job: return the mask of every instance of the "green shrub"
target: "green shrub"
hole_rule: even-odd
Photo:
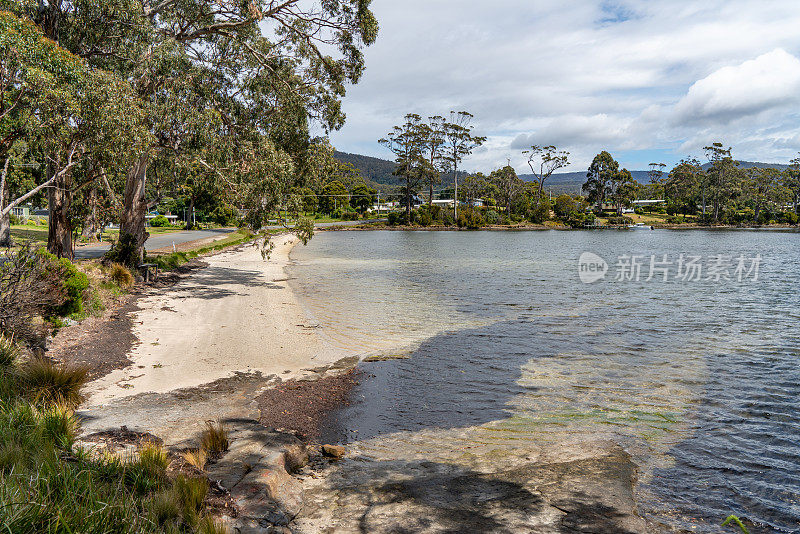
[[[393,226],[403,224],[404,220],[405,214],[397,211],[392,211],[387,214],[388,224]]]
[[[65,297],[61,304],[54,306],[49,309],[49,315],[52,317],[66,317],[72,315],[80,315],[83,311],[83,301],[90,284],[88,277],[82,272],[78,270],[77,266],[66,258],[59,258],[41,249],[36,252],[47,264],[46,269],[50,272],[57,273],[61,278]]]
[[[485,221],[482,215],[476,210],[469,209],[460,211],[458,218],[457,225],[459,228],[476,229],[480,228],[485,225]]]
[[[608,225],[628,225],[633,223],[633,221],[630,217],[622,216],[613,216],[608,219]]]
[[[500,224],[502,220],[501,216],[496,210],[490,209],[485,213],[485,219],[487,223],[493,225]]]
[[[167,227],[171,225],[168,219],[163,215],[159,215],[152,219],[151,219],[149,223],[151,227]]]
[[[789,224],[794,225],[798,224],[798,215],[793,212],[789,211],[787,212],[783,212],[778,215],[778,221],[784,224]]]
[[[10,213],[10,224],[13,225],[17,225],[21,224],[20,218],[16,215],[12,213],[11,215]]]

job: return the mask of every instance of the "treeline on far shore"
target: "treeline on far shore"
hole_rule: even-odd
[[[472,116],[462,111],[453,123],[434,116],[426,122],[416,115],[410,115],[382,143],[390,147],[396,156],[397,174],[406,179],[396,196],[404,210],[388,215],[390,225],[449,226],[477,228],[489,225],[564,225],[576,228],[603,225],[617,226],[638,222],[655,225],[732,225],[736,226],[797,225],[800,200],[800,157],[793,159],[784,170],[755,166],[743,169],[721,142],[715,142],[704,148],[707,164],[692,158],[683,159],[669,171],[663,163],[650,163],[649,183],[639,183],[607,150],[596,154],[587,170],[586,179],[579,195],[562,194],[555,196],[547,190],[547,181],[557,169],[569,165],[569,153],[552,146],[533,146],[522,152],[534,176],[534,181],[522,181],[510,163],[485,175],[481,172],[454,180],[454,186],[434,196],[433,185],[441,182],[442,173],[457,172],[457,164],[485,140],[472,136],[467,122]],[[427,190],[424,201],[419,195],[420,190]]]

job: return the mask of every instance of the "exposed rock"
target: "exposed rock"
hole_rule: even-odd
[[[335,459],[340,459],[345,455],[346,451],[345,447],[336,445],[324,444],[321,449],[324,455]]]
[[[309,455],[305,445],[292,445],[294,446],[289,446],[284,454],[284,461],[287,471],[294,473],[306,466],[309,462]]]

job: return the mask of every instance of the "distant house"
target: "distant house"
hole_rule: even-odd
[[[666,201],[662,199],[649,199],[645,200],[636,200],[632,201],[633,206],[636,207],[652,206],[656,205],[665,204]]]
[[[453,199],[437,199],[439,200],[434,200],[432,201],[432,205],[436,206],[445,207],[453,207],[454,203]]]
[[[22,218],[22,217],[27,218],[31,216],[32,207],[29,205],[25,205],[23,206],[19,206],[12,208],[11,213],[13,215]]]

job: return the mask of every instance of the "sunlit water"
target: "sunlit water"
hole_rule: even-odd
[[[485,433],[483,441],[562,439],[570,435],[610,437],[628,449],[641,468],[640,511],[656,523],[719,533],[719,522],[732,512],[748,518],[767,531],[800,532],[800,329],[800,233],[756,231],[657,231],[491,232],[327,232],[293,251],[290,274],[310,317],[333,349],[347,348],[364,354],[410,352],[410,358],[362,364],[367,377],[353,394],[353,404],[333,414],[324,431],[326,440],[367,440],[398,431],[477,426]],[[735,280],[663,281],[660,275],[647,282],[651,254],[676,261],[681,253],[710,259],[719,254],[749,259],[761,255],[758,279],[736,280],[734,259],[730,271]],[[578,278],[578,257],[585,251],[597,253],[611,264],[604,280],[584,285]],[[616,281],[616,262],[620,255],[643,255],[641,280]]]

